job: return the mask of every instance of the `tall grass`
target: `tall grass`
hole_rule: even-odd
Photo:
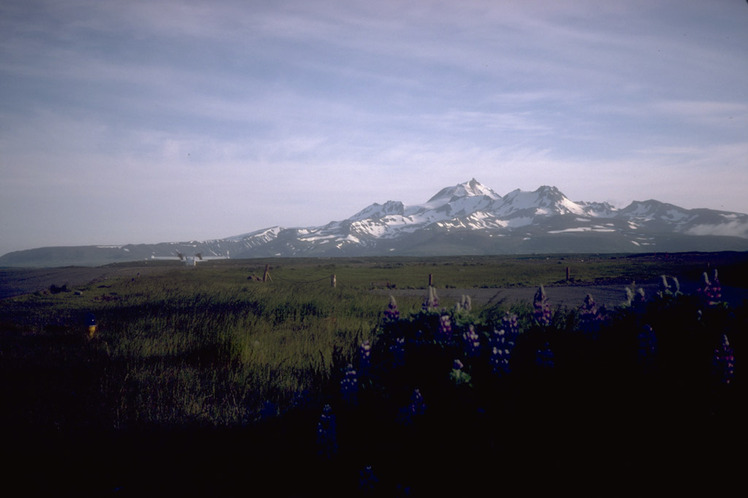
[[[483,287],[554,282],[564,277],[568,265],[578,281],[592,282],[613,275],[644,279],[662,270],[662,260],[565,256],[529,258],[440,258],[429,261],[405,258],[358,260],[275,260],[170,269],[140,277],[134,269],[132,277],[92,284],[64,292],[34,294],[0,302],[4,379],[17,379],[20,372],[28,376],[30,389],[7,393],[17,419],[33,425],[101,425],[118,428],[137,426],[232,426],[250,423],[317,400],[354,357],[361,342],[374,339],[387,299],[369,291],[385,282],[400,288],[425,289],[431,274],[439,287]],[[402,314],[418,312],[424,296],[397,298]],[[475,309],[474,316],[488,324],[497,321],[505,309],[495,306],[487,310]],[[85,340],[85,323],[88,313],[95,314],[98,330],[93,340]],[[55,394],[28,406],[30,395],[22,393],[40,387]],[[261,276],[267,263],[271,269],[271,281],[263,283],[247,277]],[[529,316],[529,308],[516,308],[520,316]],[[73,403],[63,393],[78,392]],[[337,276],[337,287],[329,285],[332,274]],[[61,423],[58,413],[69,413]],[[84,379],[85,390],[75,384]],[[683,262],[672,261],[671,270]],[[79,376],[68,374],[78,368]]]
[[[359,343],[369,338],[377,323],[381,305],[375,297],[364,299],[344,287],[313,286],[278,279],[269,283],[247,282],[244,271],[178,271],[147,277],[121,280],[85,289],[81,296],[65,293],[17,298],[14,303],[13,327],[26,339],[53,334],[59,337],[80,337],[85,315],[94,313],[98,328],[95,339],[85,344],[58,342],[56,356],[76,359],[82,346],[100,358],[92,375],[99,377],[101,401],[113,427],[164,425],[234,426],[251,422],[263,416],[278,414],[306,401],[327,382],[339,364],[349,361]],[[307,281],[313,272],[302,275]]]

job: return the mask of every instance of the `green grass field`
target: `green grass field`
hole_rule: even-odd
[[[352,418],[367,427],[378,424],[408,378],[441,387],[440,381],[420,372],[452,352],[453,345],[425,342],[422,336],[434,333],[440,315],[450,315],[456,335],[474,325],[483,341],[509,311],[517,316],[524,339],[527,366],[543,336],[533,319],[532,303],[476,305],[469,311],[454,311],[455,302],[440,302],[441,311],[422,311],[430,278],[437,291],[454,288],[469,294],[471,289],[598,284],[625,285],[657,281],[661,275],[676,276],[684,282],[696,282],[704,271],[719,268],[721,284],[745,288],[748,260],[744,253],[697,254],[511,257],[493,257],[251,260],[209,262],[193,268],[169,265],[141,274],[142,264],[118,265],[118,270],[133,270],[129,275],[82,285],[55,284],[38,292],[0,300],[2,425],[8,435],[133,434],[273,427],[271,434],[296,434],[301,448],[312,447],[303,437],[312,437],[320,407],[336,398],[347,364],[357,364],[360,345],[367,340],[380,351],[393,333],[405,334],[416,347],[408,374],[393,384],[387,373],[368,386],[374,408]],[[709,358],[719,328],[697,340],[688,335],[700,327],[695,314],[676,327],[673,320],[698,303],[685,297],[645,314],[659,331],[661,343],[680,353],[665,357],[671,367],[684,368],[680,359],[701,343],[708,344],[700,353]],[[577,334],[580,316],[574,307],[555,309],[552,325],[561,353],[583,365],[597,364],[582,353],[593,344]],[[617,313],[604,347],[621,355],[618,340],[642,325],[630,310]],[[486,372],[465,359],[473,378],[471,395],[456,394],[467,407],[492,393]],[[400,317],[395,332],[386,332],[387,287],[416,291],[397,298]],[[737,311],[707,311],[703,322],[709,326],[722,327]],[[89,338],[88,319],[95,316],[96,332]],[[362,463],[362,453],[354,450],[352,462]],[[688,376],[663,376],[677,384]],[[699,396],[706,396],[702,380],[697,380]],[[744,307],[737,309],[738,320],[746,320]],[[739,355],[742,336],[733,339]],[[268,281],[258,281],[268,267]],[[581,366],[568,369],[577,377]],[[684,331],[682,336],[675,335],[671,327]],[[285,452],[274,456],[293,459]],[[678,337],[688,339],[681,348]],[[678,397],[685,387],[677,386]]]

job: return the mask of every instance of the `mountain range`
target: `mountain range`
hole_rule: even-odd
[[[97,265],[118,262],[174,257],[179,253],[187,256],[246,258],[267,257],[410,256],[567,253],[614,253],[748,250],[748,214],[705,209],[686,209],[656,200],[636,201],[621,209],[604,202],[572,201],[554,186],[542,186],[533,191],[514,190],[502,196],[473,179],[467,182],[444,188],[423,204],[408,206],[398,201],[372,204],[342,221],[332,221],[322,226],[289,228],[277,226],[216,240],[111,246],[48,247],[12,252],[0,257],[0,266],[36,266]]]

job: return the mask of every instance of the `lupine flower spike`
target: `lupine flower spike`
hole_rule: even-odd
[[[709,306],[713,306],[717,304],[721,301],[721,285],[718,278],[718,273],[716,268],[713,273],[713,276],[711,280],[705,271],[702,275],[702,287],[698,289],[698,293],[703,297]]]
[[[543,347],[537,350],[536,359],[536,364],[542,369],[552,369],[555,365],[555,359],[554,354],[550,347],[549,343],[546,342]]]
[[[428,290],[428,294],[423,304],[423,310],[426,311],[437,308],[439,305],[439,300],[435,289],[433,286],[429,286]]]
[[[542,284],[538,289],[534,297],[534,318],[537,323],[542,326],[549,326],[551,322],[551,312],[547,297]]]
[[[406,407],[400,409],[398,420],[405,425],[410,425],[416,421],[421,416],[426,412],[426,405],[423,397],[419,389],[415,388],[412,394],[409,403]]]
[[[601,314],[597,307],[593,297],[588,293],[585,298],[584,303],[579,309],[579,314],[580,322],[579,327],[582,332],[595,336],[599,330],[601,319]]]
[[[332,458],[336,454],[338,449],[336,419],[331,406],[327,403],[323,408],[323,410],[317,425],[317,442],[318,454],[324,458]]]
[[[723,335],[720,343],[714,352],[713,363],[714,369],[722,384],[730,384],[734,376],[734,352],[732,347],[729,342],[727,335]]]
[[[470,358],[479,356],[480,350],[480,343],[479,336],[476,332],[473,325],[471,324],[466,332],[463,333],[463,338],[464,352],[466,357]]]
[[[392,364],[396,367],[404,365],[405,361],[405,339],[402,337],[400,337],[395,339],[394,343],[389,346],[389,350],[392,357]]]
[[[489,360],[492,368],[492,372],[500,376],[510,373],[510,365],[509,361],[510,355],[510,349],[497,346],[492,346],[491,355]]]
[[[450,338],[451,340],[452,332],[451,320],[449,315],[441,315],[440,319],[438,331],[438,335],[437,339],[443,341],[448,341]]]
[[[644,325],[641,330],[638,336],[638,349],[637,353],[638,361],[646,370],[652,367],[654,363],[655,354],[657,349],[657,338],[654,331],[650,325]]]
[[[359,376],[363,379],[367,378],[369,375],[371,367],[371,345],[369,341],[365,340],[361,345],[359,349],[359,366],[358,370]]]
[[[409,407],[411,413],[416,416],[424,414],[426,409],[426,405],[423,397],[419,389],[415,388],[411,396],[411,401]]]
[[[384,312],[384,322],[389,323],[398,322],[400,314],[398,308],[397,303],[394,296],[390,296],[390,300],[387,308]]]
[[[373,471],[372,467],[373,466],[369,465],[360,471],[359,478],[359,490],[366,494],[370,494],[374,493],[376,486],[378,482],[378,479]]]
[[[358,400],[358,380],[357,373],[352,364],[348,364],[346,368],[345,373],[340,385],[342,397],[346,403],[353,405],[357,404]]]
[[[489,343],[490,347],[496,347],[504,349],[510,349],[514,347],[514,342],[512,337],[506,330],[502,328],[503,329],[494,329],[490,337]]]

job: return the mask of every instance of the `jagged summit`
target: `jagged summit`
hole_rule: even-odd
[[[426,202],[430,204],[440,201],[452,201],[458,198],[466,197],[483,196],[496,200],[502,197],[491,189],[483,185],[474,178],[470,181],[442,189],[435,195]]]
[[[518,189],[511,192],[504,197],[504,201],[503,212],[508,214],[514,211],[524,211],[529,209],[536,215],[550,215],[573,214],[590,216],[591,214],[582,204],[571,201],[556,187],[542,186],[532,192],[526,192]]]

